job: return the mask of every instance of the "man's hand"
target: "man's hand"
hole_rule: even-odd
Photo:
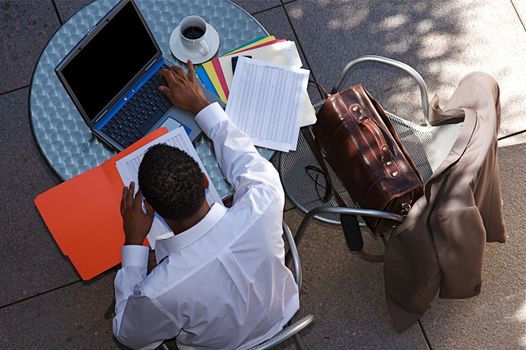
[[[204,108],[210,104],[199,85],[196,81],[194,68],[192,63],[189,59],[187,62],[188,73],[186,75],[182,68],[175,66],[170,69],[162,69],[161,72],[167,83],[168,87],[164,86],[159,86],[159,90],[166,95],[166,96],[173,105],[184,110],[197,114]]]
[[[140,189],[134,197],[134,190],[135,184],[131,181],[130,188],[124,187],[121,203],[121,214],[123,218],[123,225],[125,233],[125,245],[142,245],[144,240],[152,225],[154,217],[154,211],[147,201],[144,202],[147,212],[145,214],[142,208],[143,197]]]

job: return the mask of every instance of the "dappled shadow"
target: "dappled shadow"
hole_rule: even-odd
[[[398,334],[392,327],[384,298],[382,270],[382,265],[369,263],[350,253],[340,226],[311,221],[303,239],[298,247],[302,262],[304,276],[299,317],[312,313],[315,317],[313,327],[301,333],[308,349],[420,349],[426,349],[424,338],[419,339],[420,330],[416,324],[411,327],[403,334]],[[364,237],[365,245],[370,253],[379,254],[383,252],[382,239],[373,239],[368,233]],[[296,210],[285,213],[284,219],[295,233],[303,216]],[[289,343],[285,348],[291,350],[296,348]]]
[[[526,48],[526,35],[522,27],[515,25],[516,15],[509,3],[494,4],[488,1],[384,1],[300,0],[285,5],[313,74],[318,81],[329,88],[335,83],[343,66],[349,61],[368,54],[381,55],[407,63],[421,73],[427,84],[430,97],[437,92],[446,103],[462,77],[473,71],[484,70],[495,76],[501,87],[502,117],[501,136],[525,129],[526,125],[522,116],[525,105],[526,89],[521,82],[521,72],[525,62],[519,50]],[[508,163],[502,166],[504,207],[510,238],[506,245],[488,244],[484,264],[482,294],[477,297],[462,301],[436,300],[422,322],[433,348],[479,348],[492,348],[502,344],[504,349],[526,346],[526,303],[525,244],[522,235],[526,223],[520,214],[526,194],[522,188],[526,180],[523,169],[511,171],[509,167],[520,167],[520,158],[516,149],[515,153],[501,153],[501,159],[508,157]],[[388,111],[415,122],[422,122],[419,91],[413,80],[396,69],[369,63],[359,66],[351,74],[345,86],[360,82],[377,97]],[[346,304],[348,300],[339,300],[334,302]],[[363,266],[364,271],[372,271],[369,267]],[[348,315],[343,318],[354,318],[356,315]],[[372,317],[361,322],[371,322]],[[328,319],[335,321],[331,314]]]
[[[475,348],[488,348],[511,349],[526,348],[526,238],[524,234],[526,226],[526,218],[524,214],[524,202],[526,191],[523,185],[526,181],[526,170],[521,166],[523,154],[526,150],[526,144],[519,144],[498,149],[501,174],[502,194],[504,205],[504,214],[507,232],[507,244],[490,244],[486,246],[483,268],[481,295],[465,300],[435,300],[430,309],[423,317],[422,323],[434,349]]]
[[[372,54],[384,56],[399,60],[412,66],[422,75],[427,84],[430,97],[438,92],[445,102],[451,96],[460,79],[470,71],[483,70],[495,75],[503,88],[503,122],[501,136],[526,128],[526,123],[522,122],[521,113],[525,106],[526,88],[522,86],[519,74],[524,62],[519,48],[526,49],[526,36],[517,19],[512,7],[508,3],[495,6],[492,2],[484,1],[388,1],[299,0],[286,6],[315,77],[326,86],[332,87],[345,63],[362,55]],[[402,117],[418,122],[422,121],[419,92],[414,81],[396,69],[374,64],[364,64],[353,71],[346,85],[361,82],[379,99],[386,109]]]
[[[287,6],[291,17],[303,22],[297,25],[305,36],[300,35],[301,42],[311,63],[315,77],[324,85],[332,87],[345,63],[362,55],[373,54],[392,58],[408,64],[416,69],[424,78],[430,91],[443,80],[441,63],[445,60],[460,59],[462,49],[455,39],[463,34],[462,26],[452,14],[457,11],[450,6],[450,1],[435,2],[421,1],[410,2],[404,1],[353,1],[299,1],[299,3]],[[345,86],[360,82],[377,97],[387,110],[414,121],[422,121],[419,93],[416,83],[406,74],[393,68],[371,63],[358,66],[351,73]],[[322,47],[318,47],[321,37],[325,39]]]

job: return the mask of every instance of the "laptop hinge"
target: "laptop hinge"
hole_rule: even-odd
[[[149,70],[153,65],[159,61],[159,59],[162,59],[162,56],[161,56],[157,59],[152,61],[144,70],[145,72]]]

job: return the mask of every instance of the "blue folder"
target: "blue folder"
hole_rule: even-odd
[[[219,97],[219,95],[216,90],[209,78],[205,70],[201,65],[196,68],[196,72],[201,81],[205,86],[205,87]]]

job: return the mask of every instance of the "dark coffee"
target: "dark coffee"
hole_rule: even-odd
[[[186,28],[185,28],[183,32],[182,33],[184,37],[188,39],[192,39],[192,40],[201,38],[204,34],[205,32],[201,27],[195,26],[190,26]]]

